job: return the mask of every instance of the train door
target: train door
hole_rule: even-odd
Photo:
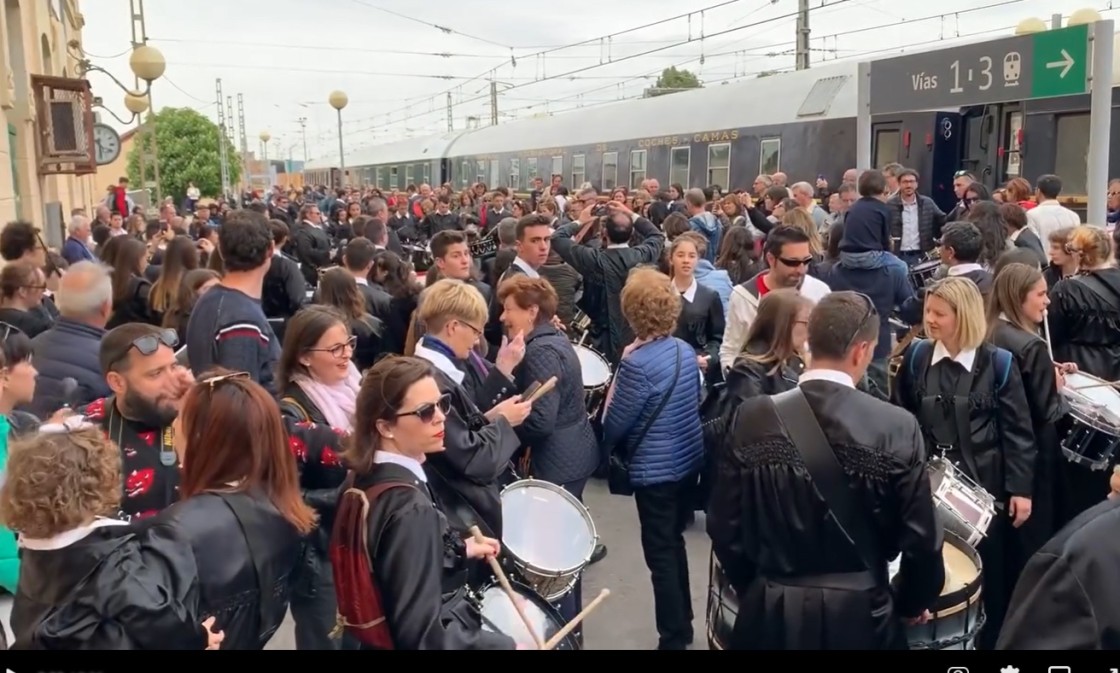
[[[1002,156],[1000,181],[1004,182],[1017,177],[1021,177],[1023,168],[1021,141],[1021,134],[1024,122],[1024,111],[1019,103],[1004,105],[1001,124],[1001,140]]]
[[[874,168],[881,169],[889,164],[897,162],[901,163],[903,150],[902,135],[902,123],[898,122],[874,123],[873,130],[872,159]]]

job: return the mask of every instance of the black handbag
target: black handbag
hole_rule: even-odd
[[[804,463],[812,481],[828,506],[833,519],[842,534],[850,541],[868,570],[874,575],[876,567],[882,563],[876,536],[872,531],[869,521],[870,513],[858,505],[848,479],[804,394],[798,386],[790,390],[771,397],[778,416]]]
[[[676,368],[673,380],[657,407],[647,420],[643,428],[630,445],[630,450],[625,449],[625,442],[620,442],[624,448],[615,447],[610,453],[608,467],[608,486],[610,494],[627,496],[633,495],[634,491],[630,481],[629,467],[633,454],[647,435],[652,425],[664,409],[668,402],[679,380],[681,365],[680,345],[676,345]]]

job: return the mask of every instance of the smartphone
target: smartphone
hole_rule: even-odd
[[[521,400],[527,400],[533,396],[543,385],[541,381],[536,381],[531,384],[528,387],[521,395]]]

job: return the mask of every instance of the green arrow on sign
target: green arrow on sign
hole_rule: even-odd
[[[1032,86],[1031,99],[1083,94],[1088,91],[1089,34],[1089,25],[1081,25],[1037,33],[1032,36],[1033,42]]]

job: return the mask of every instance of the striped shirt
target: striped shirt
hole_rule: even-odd
[[[237,290],[218,285],[206,292],[197,302],[191,313],[186,337],[190,367],[196,377],[215,366],[235,371],[248,371],[257,382],[275,395],[275,368],[280,356],[281,348],[264,314],[260,302]]]

